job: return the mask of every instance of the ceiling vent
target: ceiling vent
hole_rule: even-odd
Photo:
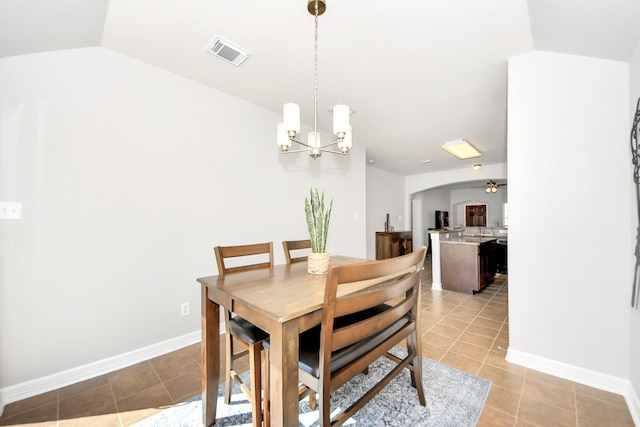
[[[229,62],[237,66],[243,63],[250,54],[252,53],[247,50],[242,48],[235,44],[224,39],[220,36],[216,35],[206,48],[208,52]]]

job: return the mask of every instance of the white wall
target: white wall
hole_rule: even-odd
[[[630,358],[631,362],[631,382],[636,392],[640,392],[640,352],[640,308],[631,311],[631,329],[630,338],[631,354]],[[630,102],[631,118],[629,128],[631,128],[638,100],[640,97],[640,45],[638,45],[630,63]],[[632,185],[632,190],[630,198],[632,199],[631,208],[631,226],[629,229],[629,235],[634,237],[637,233],[639,211],[638,210],[635,192]],[[633,168],[629,167],[628,172],[628,179],[631,180]],[[628,293],[631,300],[631,289]],[[629,252],[634,249],[628,248]],[[628,158],[631,159],[630,153]]]
[[[423,212],[423,203],[422,193],[415,195],[413,195],[410,202],[411,210],[411,218],[410,216],[413,245],[414,248],[428,245],[428,237],[426,232],[427,228],[425,225],[425,216]]]
[[[485,165],[478,171],[473,170],[470,166],[457,169],[448,170],[408,176],[405,178],[406,194],[411,195],[423,191],[454,183],[459,183],[470,182],[479,180],[483,181],[496,180],[503,180],[507,178],[507,167],[506,163]]]
[[[307,237],[303,201],[311,185],[322,188],[335,199],[327,248],[333,253],[362,257],[366,256],[365,195],[365,150],[356,146],[348,157],[326,155],[315,161],[304,155],[280,155],[274,139],[278,114],[100,47],[0,58],[0,199],[23,202],[23,219],[0,221],[0,389],[76,367],[199,330],[199,289],[195,278],[217,273],[212,247],[274,240],[276,263],[284,262],[280,241]],[[180,304],[190,302],[192,315],[180,318]]]
[[[502,226],[503,206],[507,199],[507,190],[508,186],[500,186],[497,192],[489,194],[484,190],[484,186],[474,188],[458,189],[451,190],[451,222],[452,227],[465,226],[466,217],[465,206],[471,204],[487,204],[487,227],[497,227]],[[460,207],[459,215],[453,215],[456,210],[454,206]]]
[[[435,210],[448,211],[449,213],[449,221],[451,221],[452,217],[450,198],[450,190],[440,189],[431,190],[418,193],[423,204],[424,228],[425,228],[424,232],[426,237],[429,228],[435,228]]]
[[[509,60],[508,131],[509,221],[509,304],[510,336],[509,359],[531,360],[576,368],[593,377],[627,379],[630,374],[630,288],[632,269],[630,200],[628,67],[626,63],[536,51]]]
[[[406,231],[410,230],[411,226],[409,219],[411,215],[404,213],[404,177],[372,166],[368,165],[366,169],[366,183],[367,241],[367,259],[376,259],[375,236],[375,232],[384,231],[384,224],[386,220],[386,215],[389,214],[391,224],[396,231]]]

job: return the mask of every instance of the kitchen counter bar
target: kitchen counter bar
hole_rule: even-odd
[[[497,240],[497,237],[483,236],[478,237],[464,236],[459,237],[455,237],[448,239],[441,240],[441,244],[452,244],[471,245],[475,245],[477,246]]]
[[[481,290],[493,280],[494,271],[492,271],[490,260],[493,244],[497,239],[496,237],[482,236],[474,237],[461,235],[450,237],[441,241],[442,271],[442,285],[444,289],[473,294]]]

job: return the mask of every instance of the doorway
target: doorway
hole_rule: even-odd
[[[412,212],[411,219],[413,238],[413,248],[420,248],[423,244],[423,232],[422,203],[422,199],[411,199],[411,208]]]
[[[465,214],[466,221],[465,223],[467,227],[486,227],[486,205],[467,205],[465,208]]]

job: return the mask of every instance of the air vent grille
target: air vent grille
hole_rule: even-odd
[[[244,62],[252,53],[225,39],[218,35],[217,34],[208,45],[206,49],[209,53],[233,64],[238,66]]]

